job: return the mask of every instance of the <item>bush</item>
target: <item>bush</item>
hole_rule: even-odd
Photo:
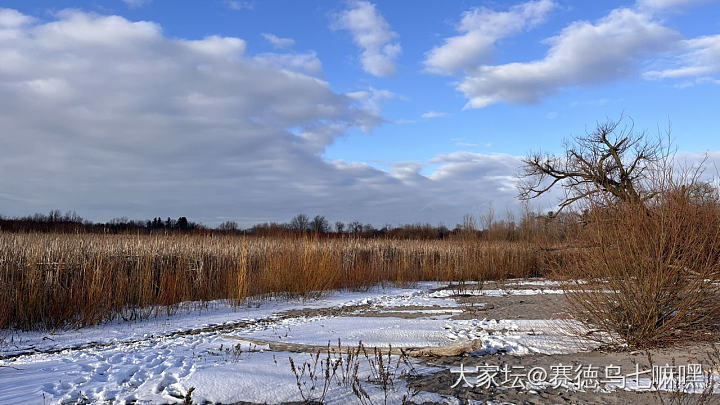
[[[720,295],[717,288],[720,275],[720,205],[713,201],[698,201],[693,198],[693,186],[670,186],[662,190],[651,204],[620,204],[609,207],[594,206],[584,215],[587,224],[580,237],[583,244],[590,247],[580,251],[555,270],[559,277],[575,280],[566,283],[570,306],[587,326],[600,332],[595,337],[624,343],[632,347],[648,347],[665,345],[681,340],[711,338],[718,327],[720,318]]]

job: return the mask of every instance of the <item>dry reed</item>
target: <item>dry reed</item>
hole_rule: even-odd
[[[430,280],[479,280],[543,275],[542,255],[529,243],[468,240],[423,241],[368,239],[275,238],[182,234],[160,235],[34,234],[0,233],[0,324],[0,328],[33,329],[88,326],[120,318],[128,320],[149,318],[161,311],[172,312],[180,302],[225,299],[237,304],[251,296],[312,296],[324,291],[348,288],[365,288],[381,283],[399,284]]]

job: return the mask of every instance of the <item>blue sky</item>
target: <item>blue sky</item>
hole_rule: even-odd
[[[520,157],[531,150],[560,151],[562,139],[581,134],[599,120],[629,115],[638,130],[665,130],[670,122],[676,147],[688,154],[720,151],[717,115],[720,69],[720,1],[659,0],[576,2],[558,0],[500,1],[208,1],[119,0],[115,1],[21,1],[0,3],[0,87],[7,104],[0,121],[9,130],[0,135],[8,147],[0,153],[0,215],[21,215],[60,207],[100,221],[119,215],[135,218],[184,215],[212,225],[230,218],[246,224],[271,220],[284,221],[297,212],[372,223],[441,222],[454,226],[465,212],[478,215],[489,206],[517,208],[513,179]],[[535,208],[552,209],[552,201],[542,201]]]

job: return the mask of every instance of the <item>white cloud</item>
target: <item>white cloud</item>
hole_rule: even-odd
[[[288,49],[293,47],[295,43],[294,39],[288,38],[282,38],[270,33],[263,33],[262,36],[267,40],[275,47],[281,49]]]
[[[327,165],[317,157],[326,146],[352,126],[371,127],[381,119],[346,95],[334,93],[326,82],[288,66],[268,62],[269,57],[244,57],[245,42],[237,38],[211,37],[201,40],[178,40],[164,37],[156,24],[129,21],[121,17],[62,12],[55,22],[25,26],[17,39],[0,38],[0,123],[3,128],[0,176],[5,192],[39,202],[106,212],[114,211],[122,200],[126,211],[138,205],[138,212],[117,213],[125,215],[152,216],[151,208],[196,205],[209,188],[219,203],[235,200],[246,190],[258,192],[251,182],[266,180],[266,190],[281,186],[280,175],[290,166],[290,173],[318,175]],[[323,140],[293,135],[288,128],[298,128],[304,133],[323,132]],[[53,190],[51,199],[41,189]]]
[[[57,51],[61,49],[71,49],[75,47],[82,47],[93,48],[97,51],[103,48],[110,52],[122,52],[123,42],[142,42],[148,45],[162,39],[161,29],[157,24],[145,21],[130,22],[120,16],[109,16],[101,18],[73,10],[66,10],[58,13],[59,20],[36,26],[31,32],[36,36],[35,40],[39,42],[49,51]]]
[[[123,0],[124,3],[129,7],[134,8],[138,8],[148,4],[153,0]]]
[[[226,58],[239,58],[243,56],[246,46],[245,40],[229,37],[210,36],[201,40],[183,41],[182,45],[187,47],[195,52],[207,55],[208,56]]]
[[[326,81],[306,73],[309,65],[319,64],[314,55],[297,55],[308,63],[292,63],[276,55],[246,55],[244,39],[213,36],[193,41],[166,37],[158,25],[148,22],[132,22],[121,17],[69,12],[59,13],[54,21],[39,23],[26,16],[3,12],[2,24],[15,26],[12,36],[0,35],[0,174],[2,215],[20,215],[53,209],[73,209],[95,221],[118,217],[186,216],[212,225],[228,218],[243,218],[244,226],[260,220],[287,220],[299,212],[326,215],[330,218],[376,223],[444,222],[453,226],[466,212],[475,212],[488,200],[511,206],[516,192],[507,186],[518,158],[476,155],[440,157],[432,164],[441,166],[432,176],[421,175],[422,164],[398,163],[389,173],[359,162],[327,161],[322,157],[328,145],[353,128],[370,128],[381,123],[380,103],[395,96],[387,90],[373,89],[351,94],[337,94]]]
[[[369,111],[371,111],[379,116],[380,114],[382,103],[396,98],[397,94],[385,89],[376,89],[371,87],[366,91],[359,91],[347,93],[347,96],[353,99]],[[361,126],[361,128],[364,132],[368,132],[372,129],[367,126]]]
[[[504,154],[490,154],[467,152],[455,152],[447,154],[441,154],[432,159],[429,163],[442,164],[429,178],[438,183],[451,183],[456,189],[450,192],[461,193],[461,187],[473,186],[471,181],[466,179],[476,179],[476,187],[486,182],[492,183],[501,194],[515,196],[517,180],[515,175],[520,163],[520,157]],[[506,198],[497,201],[491,200],[493,204],[500,203],[512,205],[517,203]],[[457,179],[465,180],[457,183]]]
[[[715,0],[638,0],[637,5],[642,9],[648,9],[652,11],[657,10],[671,9],[685,7],[689,7],[711,2]]]
[[[424,118],[428,119],[446,117],[448,114],[444,112],[430,111],[427,112],[422,114],[421,117]]]
[[[233,10],[241,11],[244,10],[250,10],[254,9],[254,3],[250,1],[232,0],[225,0],[224,2],[227,7]]]
[[[717,80],[709,76],[720,73],[720,35],[713,36],[708,36],[682,41],[681,46],[682,51],[675,57],[675,62],[676,66],[661,70],[650,71],[645,73],[643,77],[650,79],[697,78],[697,82],[713,82]]]
[[[22,26],[28,24],[34,20],[32,17],[24,15],[16,10],[0,8],[0,28],[5,29],[17,28]]]
[[[456,146],[474,148],[479,146],[479,144],[475,143],[471,143],[467,142],[463,139],[457,138],[452,138],[451,140]]]
[[[342,29],[350,31],[357,46],[362,48],[361,62],[364,70],[375,76],[388,76],[396,73],[394,61],[401,54],[401,46],[396,40],[397,34],[391,30],[390,26],[383,16],[378,12],[374,4],[366,1],[353,1],[348,9],[337,15],[332,25],[332,29]]]
[[[513,6],[507,11],[499,12],[484,8],[476,8],[464,13],[457,30],[464,34],[446,39],[443,45],[432,49],[426,56],[424,63],[428,71],[441,74],[452,74],[462,70],[474,67],[481,63],[489,62],[495,43],[500,39],[533,27],[543,22],[551,10],[557,6],[550,0],[536,0]]]
[[[521,62],[490,66],[485,65],[470,69],[458,88],[470,100],[465,108],[482,108],[498,102],[531,103],[554,93],[567,86],[607,82],[635,74],[638,62],[648,55],[672,49],[680,38],[679,33],[663,26],[651,16],[629,9],[617,9],[595,23],[581,21],[573,23],[564,29],[559,35],[548,40],[551,47],[543,59],[530,62]]]
[[[313,76],[323,78],[322,64],[314,51],[309,53],[288,53],[284,54],[268,53],[257,55],[252,59],[260,63],[271,65],[275,67],[297,72],[301,72]]]

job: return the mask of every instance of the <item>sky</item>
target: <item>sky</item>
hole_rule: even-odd
[[[212,226],[231,219],[245,226],[268,221],[286,222],[298,213],[383,226],[418,222],[454,226],[467,214],[481,216],[491,207],[499,217],[520,211],[516,187],[521,157],[534,151],[561,152],[563,140],[584,134],[599,121],[628,116],[636,130],[653,134],[671,129],[674,144],[683,155],[720,161],[720,18],[720,2],[709,0],[565,1],[459,1],[127,0],[1,0],[0,13],[0,216],[20,216],[59,208],[98,222],[117,218],[185,217]],[[536,211],[553,210],[558,196],[550,196],[529,206]]]

